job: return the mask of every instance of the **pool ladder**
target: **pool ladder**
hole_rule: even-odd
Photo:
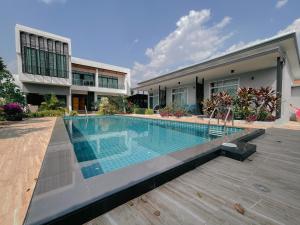
[[[208,134],[215,136],[219,136],[220,137],[226,135],[228,130],[227,128],[227,124],[228,118],[230,114],[231,111],[232,113],[232,117],[231,122],[232,120],[232,127],[234,124],[234,115],[233,111],[231,107],[228,108],[224,122],[223,128],[219,126],[211,127],[211,120],[216,111],[219,113],[220,113],[220,111],[218,107],[215,107],[213,111],[210,116],[208,124]],[[220,119],[218,116],[218,119],[217,117],[218,125],[220,124]],[[220,127],[222,129],[217,129]]]

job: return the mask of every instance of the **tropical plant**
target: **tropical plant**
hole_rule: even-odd
[[[210,99],[205,99],[203,102],[203,107],[204,113],[208,116],[210,116],[214,109],[218,107],[218,111],[216,111],[214,116],[220,118],[224,118],[226,114],[228,107],[232,105],[233,101],[233,99],[231,95],[230,95],[226,92],[218,92],[220,93],[213,94]]]
[[[172,105],[167,105],[169,106],[165,106],[165,107],[160,109],[159,112],[159,113],[162,117],[166,117],[174,115],[173,114],[174,110]]]
[[[45,95],[46,100],[40,104],[39,111],[50,110],[56,110],[62,108],[60,107],[61,105],[59,101],[55,95],[53,94],[52,93],[50,97],[46,96]]]
[[[19,87],[14,83],[14,79],[12,75],[9,71],[4,63],[2,58],[0,56],[0,98],[4,100],[7,103],[13,102],[17,102],[21,104],[21,105],[25,105],[25,98]]]
[[[220,113],[213,116],[219,118],[224,119],[228,107],[231,106],[233,107],[234,115],[235,119],[244,119],[248,121],[253,121],[257,120],[262,121],[274,121],[275,119],[274,114],[278,108],[279,99],[276,95],[276,93],[272,88],[268,87],[262,87],[257,89],[251,88],[241,87],[237,92],[236,97],[232,98],[229,94],[225,92],[221,92],[214,95],[209,99],[205,99],[203,102],[204,111],[206,115],[210,115],[215,107],[218,107]]]
[[[102,97],[99,105],[97,114],[104,115],[109,115],[117,113],[117,109],[115,105],[114,104],[110,104],[109,99],[106,97]]]

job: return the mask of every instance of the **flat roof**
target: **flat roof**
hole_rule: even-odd
[[[291,33],[286,33],[272,37],[273,38],[265,39],[258,43],[249,46],[245,46],[245,47],[229,53],[228,54],[224,54],[208,60],[177,70],[171,72],[166,74],[162,75],[146,80],[139,82],[138,85],[144,84],[151,81],[155,81],[155,80],[170,76],[176,73],[182,73],[182,75],[186,75],[184,73],[192,69],[199,67],[209,67],[210,64],[215,63],[222,60],[226,60],[230,58],[246,52],[252,51],[266,46],[266,45],[270,45],[276,43],[289,39],[293,39],[296,51],[298,65],[300,65],[300,61],[299,52],[296,35],[296,32],[289,32]],[[268,50],[267,48],[266,51]]]
[[[125,73],[129,73],[131,69],[127,68],[104,63],[91,60],[74,57],[71,57],[71,61],[72,63],[82,65],[91,67],[104,69],[109,70],[117,71]]]
[[[30,33],[36,34],[36,35],[48,37],[48,38],[58,40],[64,42],[70,43],[71,41],[71,39],[66,37],[55,34],[41,30],[34,28],[18,24],[16,24],[15,28],[18,30]]]

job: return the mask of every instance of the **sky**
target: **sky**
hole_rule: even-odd
[[[12,73],[16,73],[15,32],[14,28],[17,23],[60,35],[70,38],[72,42],[72,56],[130,68],[133,86],[140,81],[164,74],[183,67],[201,62],[273,36],[287,32],[296,31],[300,42],[300,0],[253,0],[249,1],[233,0],[150,0],[31,0],[0,0],[1,5],[0,28],[0,55],[5,61]]]

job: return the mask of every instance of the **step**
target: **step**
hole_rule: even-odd
[[[223,136],[224,135],[224,131],[222,130],[220,130],[210,129],[208,133],[211,135],[218,136]]]

